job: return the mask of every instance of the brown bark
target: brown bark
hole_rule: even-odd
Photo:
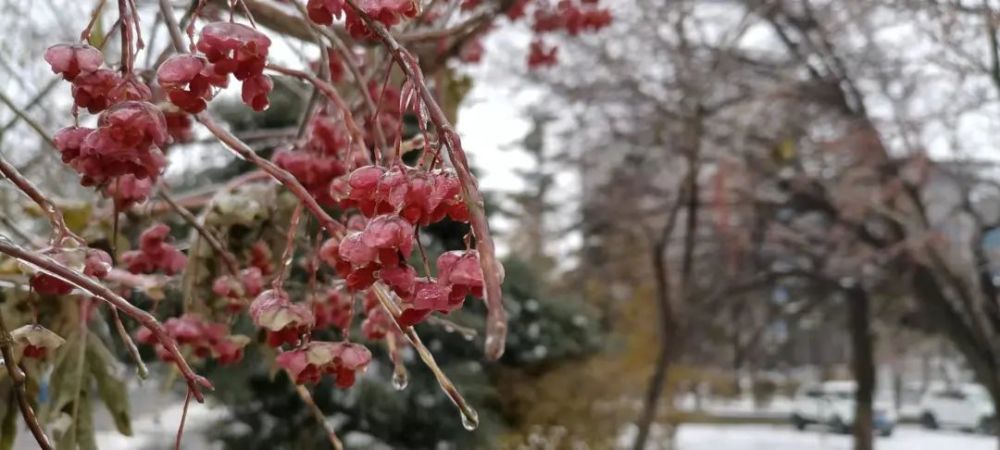
[[[669,368],[673,354],[678,347],[679,325],[671,298],[671,284],[668,270],[667,251],[669,241],[675,227],[680,210],[686,204],[685,196],[693,194],[681,187],[681,195],[672,206],[658,238],[653,242],[650,259],[656,289],[655,296],[658,311],[659,349],[644,399],[643,408],[637,423],[638,431],[632,446],[633,450],[644,450],[648,438],[651,425],[656,417],[660,399],[663,393]],[[694,245],[692,240],[685,245]]]
[[[875,368],[873,344],[874,337],[871,332],[870,301],[868,294],[864,289],[858,286],[853,286],[846,290],[848,306],[848,319],[851,339],[852,353],[852,367],[857,385],[855,396],[855,408],[853,428],[854,450],[873,450],[873,403],[875,387]]]
[[[638,430],[633,446],[633,450],[643,450],[647,442],[651,425],[656,417],[660,399],[663,393],[673,350],[676,346],[677,326],[670,298],[670,285],[666,258],[665,245],[657,244],[653,249],[651,261],[655,274],[657,307],[658,307],[660,346],[644,400],[643,409],[637,422]]]

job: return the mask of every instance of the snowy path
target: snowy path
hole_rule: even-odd
[[[788,426],[746,425],[727,425],[723,426],[711,425],[689,424],[681,427],[677,436],[678,450],[851,450],[851,437],[830,434],[818,429],[799,432]],[[876,438],[876,450],[990,450],[998,448],[996,438],[953,431],[931,431],[912,426],[900,426],[889,438]]]

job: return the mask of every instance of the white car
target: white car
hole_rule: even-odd
[[[973,430],[993,434],[995,422],[995,411],[987,390],[980,385],[968,383],[962,384],[934,386],[925,393],[921,401],[921,424],[929,429],[946,428],[955,428],[965,430]]]
[[[855,398],[856,384],[852,381],[833,381],[821,383],[805,385],[798,392],[794,400],[791,421],[797,429],[802,430],[812,424],[824,425],[839,433],[850,433],[854,420]],[[896,423],[896,415],[893,409],[881,401],[876,401],[874,407],[874,415],[873,426],[875,431],[883,436],[890,436]]]

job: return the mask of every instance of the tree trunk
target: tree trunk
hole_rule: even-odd
[[[857,385],[855,396],[855,408],[853,428],[854,450],[873,450],[873,402],[875,387],[875,366],[873,346],[873,337],[871,333],[870,302],[867,292],[858,285],[847,289],[848,317],[852,348],[852,367]]]
[[[659,316],[659,350],[652,375],[649,381],[642,411],[637,423],[638,431],[633,446],[633,450],[644,450],[649,436],[650,428],[656,417],[660,399],[664,390],[672,352],[677,334],[674,312],[670,300],[670,288],[665,251],[665,245],[653,245],[652,264],[656,286],[656,297]]]

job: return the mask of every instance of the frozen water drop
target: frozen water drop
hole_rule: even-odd
[[[466,411],[462,411],[462,423],[464,428],[469,431],[473,431],[479,426],[479,422],[478,413],[474,410],[470,408]]]
[[[396,370],[393,375],[392,382],[393,387],[397,390],[404,390],[408,385],[408,376],[406,370]]]

